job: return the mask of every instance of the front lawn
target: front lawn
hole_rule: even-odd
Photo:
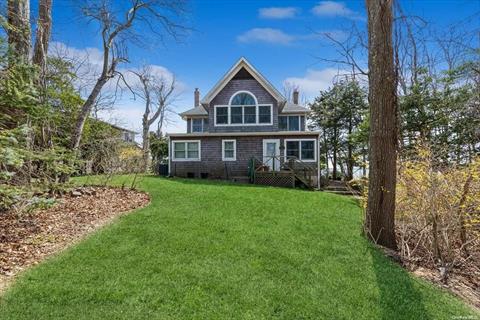
[[[152,199],[151,205],[119,219],[112,225],[101,230],[81,243],[23,274],[9,291],[0,300],[0,319],[271,319],[452,319],[456,317],[474,318],[479,316],[457,299],[425,282],[411,277],[407,272],[387,259],[360,235],[361,211],[353,200],[345,197],[324,193],[213,182],[146,177],[141,180],[141,188],[149,192]],[[116,182],[121,183],[127,178],[119,177]]]

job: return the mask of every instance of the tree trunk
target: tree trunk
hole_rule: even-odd
[[[338,140],[336,124],[334,129],[333,154],[332,173],[332,178],[334,181],[337,180],[337,144]]]
[[[367,156],[366,158],[367,154],[365,148],[363,148],[362,153],[363,165],[362,169],[362,173],[363,177],[367,177]]]
[[[75,151],[78,149],[81,139],[85,122],[88,117],[97,98],[100,93],[102,88],[106,83],[109,79],[106,77],[100,77],[97,81],[91,93],[83,105],[78,116],[72,137],[71,144],[71,149]]]
[[[347,142],[348,146],[347,155],[347,180],[349,181],[353,179],[353,169],[354,165],[353,152],[353,146],[351,140],[350,142],[350,138],[352,134],[353,128],[351,116],[350,117],[348,125],[348,137],[349,137]]]
[[[52,4],[52,0],[39,0],[39,15],[37,25],[36,34],[36,38],[34,48],[33,58],[32,60],[34,64],[38,65],[40,69],[40,73],[39,77],[41,85],[45,88],[45,77],[47,66],[47,61],[48,47],[50,38],[52,22],[51,16]]]
[[[148,115],[149,114],[145,113],[142,120],[142,137],[143,143],[142,141],[143,159],[143,172],[147,172],[150,166],[150,148],[149,133],[149,129],[150,125],[148,119]]]
[[[395,74],[393,57],[392,36],[392,0],[366,0],[368,15],[369,67],[369,94],[370,116],[369,155],[370,168],[369,173],[369,185],[365,226],[365,232],[370,239],[381,245],[395,250],[397,249],[394,226],[396,174],[396,157],[397,139]]]
[[[15,56],[13,58],[19,60],[10,60],[10,62],[18,61],[24,63],[28,63],[30,59],[31,43],[30,9],[30,4],[29,0],[8,0],[8,20],[7,18],[8,26],[8,32],[7,30],[9,48]]]
[[[462,194],[459,202],[457,211],[459,220],[460,230],[460,237],[461,243],[463,250],[464,253],[468,255],[467,239],[466,232],[466,217],[464,207],[465,203],[467,200],[468,195],[470,191],[470,186],[473,179],[473,175],[469,174],[464,185]]]
[[[328,185],[329,177],[329,164],[328,147],[328,141],[325,128],[323,128],[323,135],[325,151],[325,161],[326,175],[325,180],[326,178],[326,182]]]

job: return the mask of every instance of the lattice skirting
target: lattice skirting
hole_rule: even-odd
[[[265,185],[281,187],[290,187],[295,188],[295,178],[293,174],[289,173],[282,173],[262,172],[256,172],[255,175],[254,184]]]

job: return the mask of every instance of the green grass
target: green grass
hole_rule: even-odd
[[[125,216],[80,243],[23,274],[0,301],[0,319],[281,319],[451,319],[470,315],[473,320],[479,315],[451,295],[415,278],[383,256],[360,235],[361,213],[355,202],[348,198],[325,193],[285,189],[234,185],[225,183],[144,177],[140,186],[152,195],[152,203],[147,207]],[[115,183],[122,183],[127,177],[118,177]]]

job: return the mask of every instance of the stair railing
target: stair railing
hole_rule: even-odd
[[[294,156],[268,156],[263,158],[262,160],[254,156],[251,159],[251,178],[253,182],[255,173],[255,172],[266,171],[270,171],[275,172],[276,167],[279,163],[280,166],[279,170],[286,170],[293,171],[296,177],[306,184],[310,187],[313,187],[313,177],[317,175],[317,170],[308,163],[301,160]]]

